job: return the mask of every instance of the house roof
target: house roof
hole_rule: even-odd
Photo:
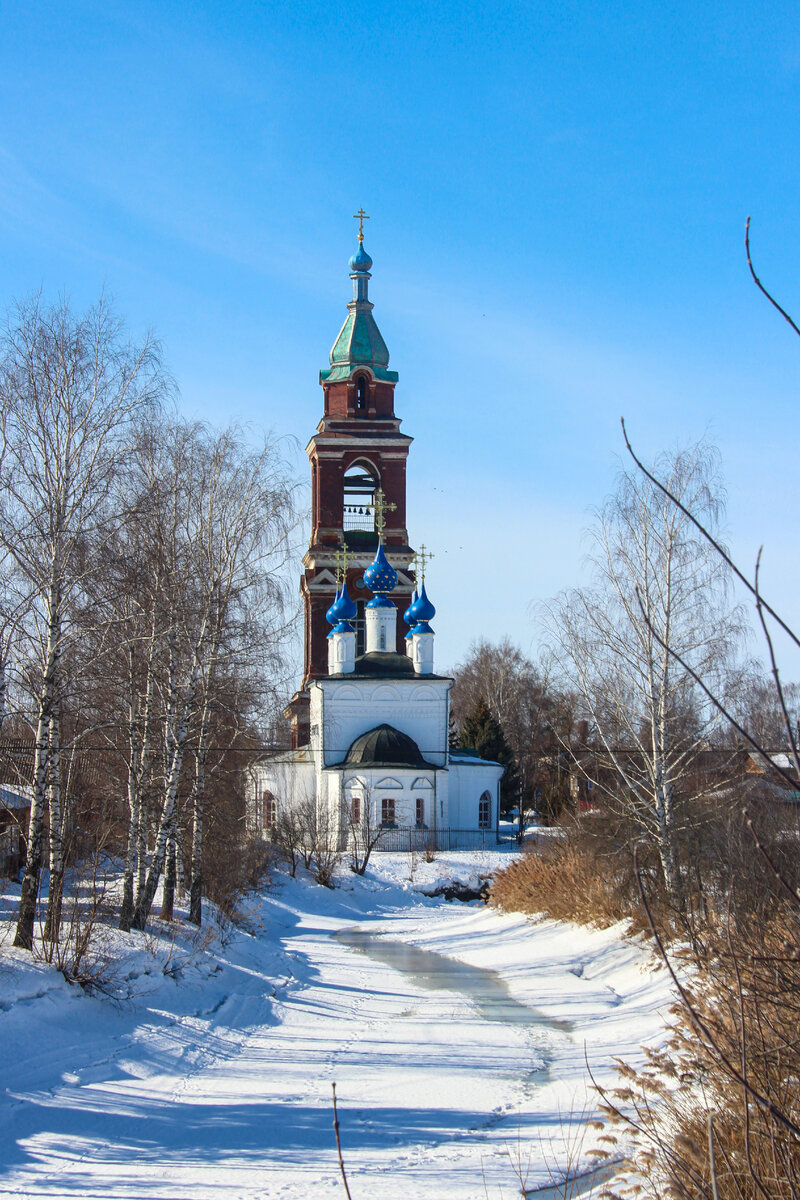
[[[494,760],[483,759],[476,750],[466,748],[450,749],[449,755],[450,759],[453,764],[463,765],[482,766],[487,764],[501,766],[505,773],[505,767]]]
[[[6,785],[0,785],[0,808],[19,810],[23,810],[29,808],[31,804],[31,798],[30,794],[25,794],[27,790],[21,787],[17,789],[11,788]]]

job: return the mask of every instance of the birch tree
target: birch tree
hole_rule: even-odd
[[[226,676],[251,669],[254,662],[264,668],[283,624],[283,581],[281,572],[289,553],[288,535],[295,522],[289,471],[277,445],[268,441],[253,450],[239,431],[230,428],[215,436],[204,426],[175,421],[150,434],[141,447],[141,470],[146,492],[156,500],[148,508],[148,542],[159,560],[158,593],[153,596],[154,612],[159,612],[161,654],[153,660],[161,716],[162,794],[155,846],[142,888],[138,889],[131,924],[141,930],[147,921],[159,882],[179,836],[178,803],[182,772],[189,747],[194,753],[194,777],[191,784],[191,854],[190,919],[201,923],[203,836],[207,763],[213,735],[217,683]],[[174,886],[170,867],[169,888]]]
[[[728,690],[734,652],[743,630],[741,612],[728,604],[725,574],[719,558],[679,509],[645,478],[623,471],[615,494],[605,502],[590,533],[592,586],[566,593],[548,610],[551,637],[565,673],[591,719],[597,751],[594,784],[605,789],[606,804],[623,812],[657,850],[665,884],[672,901],[680,906],[681,876],[678,848],[680,790],[720,717],[663,646],[670,646],[723,696]],[[723,505],[716,451],[702,443],[675,454],[659,456],[655,472],[668,481],[669,489],[711,528],[718,528]]]
[[[139,413],[162,397],[166,386],[156,343],[149,337],[136,347],[124,337],[122,327],[103,300],[82,317],[74,314],[66,301],[47,309],[38,298],[14,308],[5,325],[0,362],[0,420],[4,445],[2,501],[0,508],[0,548],[29,592],[30,604],[25,615],[29,676],[33,682],[31,719],[35,729],[33,793],[15,945],[31,949],[44,846],[43,837],[48,787],[55,808],[51,822],[50,868],[57,881],[63,874],[63,820],[58,789],[59,722],[58,709],[67,652],[76,633],[69,616],[86,581],[97,570],[108,542],[123,516],[112,503],[113,488],[132,446],[132,428]]]

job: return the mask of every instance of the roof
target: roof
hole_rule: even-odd
[[[365,766],[378,765],[388,767],[427,767],[431,765],[424,760],[417,744],[410,736],[385,723],[357,737],[350,747],[344,760],[346,765],[358,765]]]
[[[410,677],[417,678],[413,663],[409,656],[392,651],[372,651],[359,656],[355,661],[355,670],[347,678],[353,678],[353,676],[368,677],[380,676],[387,677]]]
[[[360,656],[355,660],[354,673],[339,673],[322,677],[340,682],[358,679],[382,677],[388,679],[414,681],[420,683],[452,678],[435,674],[418,674],[409,655],[390,651],[371,651]]]
[[[32,799],[30,794],[25,794],[30,790],[23,787],[15,788],[11,788],[6,785],[0,785],[0,808],[19,810],[26,809],[30,807]]]
[[[488,764],[502,767],[504,773],[506,768],[495,760],[483,759],[476,750],[467,748],[450,749],[449,756],[451,762],[460,765],[471,765],[480,766]]]
[[[349,306],[350,310],[330,354],[331,367],[320,372],[321,381],[329,382],[348,379],[361,367],[367,367],[376,379],[397,383],[398,373],[387,370],[389,359],[388,349],[372,314],[372,303],[359,301]]]
[[[314,763],[314,758],[310,745],[305,745],[296,749],[285,749],[265,754],[254,762],[253,767],[270,764],[289,764]]]

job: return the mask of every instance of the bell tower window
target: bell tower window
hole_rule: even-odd
[[[374,509],[374,497],[379,485],[377,474],[372,466],[363,462],[356,462],[346,471],[344,479],[343,516],[343,531],[357,530],[373,532],[375,528]]]
[[[357,376],[355,381],[356,389],[355,405],[357,413],[366,413],[367,409],[368,395],[368,380],[366,376],[362,374]]]

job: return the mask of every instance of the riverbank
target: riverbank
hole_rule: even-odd
[[[599,1080],[611,1081],[613,1055],[640,1060],[639,1045],[659,1038],[670,997],[665,971],[654,969],[645,950],[622,940],[620,929],[597,931],[551,922],[538,922],[423,895],[406,856],[380,856],[366,879],[345,873],[336,891],[286,877],[246,906],[250,933],[211,924],[214,935],[190,944],[180,923],[158,935],[134,935],[115,968],[119,1000],[87,996],[42,965],[32,966],[5,944],[0,979],[2,1045],[19,1048],[1,1064],[0,1194],[36,1197],[102,1197],[106,1200],[215,1200],[219,1196],[300,1198],[343,1195],[332,1141],[331,1082],[337,1081],[343,1147],[354,1200],[378,1193],[382,1200],[490,1200],[518,1189],[510,1159],[521,1157],[529,1188],[546,1183],[572,1156],[569,1114],[590,1108],[584,1052]],[[356,928],[377,943],[399,942],[468,966],[497,978],[505,1010],[475,996],[474,975],[461,982],[443,966],[442,988],[335,936]],[[466,854],[446,870],[461,879],[490,865]],[[424,865],[442,874],[446,862]]]

